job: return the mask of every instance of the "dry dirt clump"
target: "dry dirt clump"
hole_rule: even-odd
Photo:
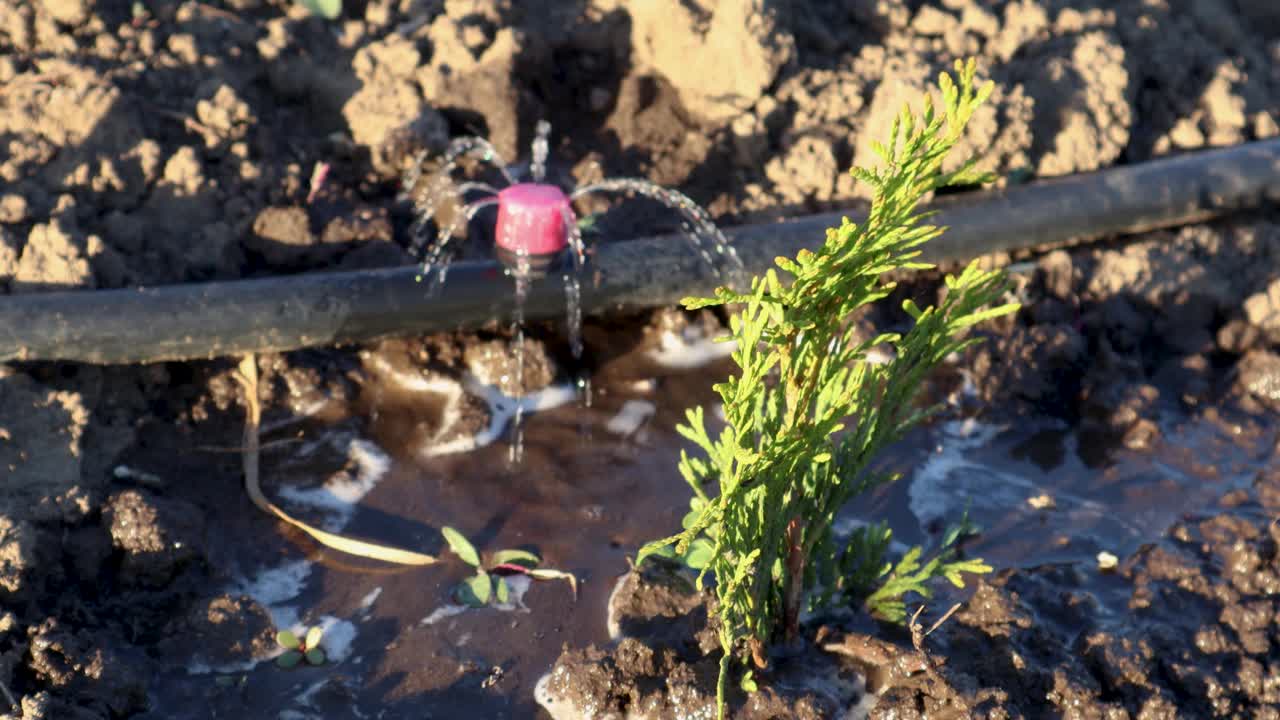
[[[485,133],[510,162],[523,161],[536,119],[550,119],[556,132],[553,177],[638,174],[681,188],[723,217],[745,219],[836,207],[859,199],[862,192],[843,171],[854,163],[873,163],[869,140],[881,135],[903,102],[959,57],[975,55],[998,89],[969,126],[963,145],[1006,181],[1084,171],[1167,153],[1270,137],[1280,132],[1273,98],[1280,93],[1280,42],[1258,29],[1275,25],[1267,3],[1026,0],[905,2],[898,0],[751,2],[665,0],[650,3],[373,0],[338,23],[325,23],[286,0],[235,2],[230,11],[204,3],[162,4],[141,14],[70,0],[0,7],[0,169],[0,283],[11,292],[204,280],[341,265],[356,268],[403,263],[405,207],[397,202],[396,177],[412,153],[440,150],[452,134]],[[387,214],[388,221],[315,253],[296,250],[357,213]],[[262,232],[261,211],[271,208],[296,208],[308,221],[283,240]],[[47,226],[68,197],[75,201],[75,220],[61,219],[53,241]],[[331,165],[320,202],[309,181],[319,162]]]
[[[794,54],[794,42],[790,33],[767,3],[756,0],[712,0],[696,3],[661,0],[642,4],[614,3],[630,11],[632,63],[640,70],[660,73],[673,85],[686,108],[696,116],[717,126],[754,107],[773,83],[779,71]],[[597,1],[596,6],[605,12],[613,8],[609,2]]]

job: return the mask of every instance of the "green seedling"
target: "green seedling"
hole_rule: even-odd
[[[593,234],[597,232],[599,228],[600,213],[581,216],[577,223],[578,230],[585,235]]]
[[[515,549],[501,550],[492,554],[487,564],[482,562],[474,546],[456,529],[447,526],[442,528],[442,533],[452,552],[475,569],[475,574],[465,580],[454,589],[454,597],[461,603],[474,608],[484,607],[492,603],[502,605],[510,602],[511,589],[504,577],[514,575],[524,575],[537,580],[563,579],[569,583],[576,598],[576,578],[571,574],[557,570],[539,567],[541,560],[536,554],[525,550]]]
[[[951,544],[925,562],[918,548],[893,565],[886,561],[890,536],[885,524],[866,528],[841,541],[831,530],[837,512],[854,498],[897,477],[871,468],[875,456],[939,408],[920,408],[915,401],[927,375],[945,359],[979,340],[968,333],[975,324],[1016,311],[1016,303],[991,307],[1008,289],[1003,275],[972,263],[957,276],[946,276],[946,297],[935,307],[920,308],[908,299],[902,307],[908,330],[863,339],[850,315],[889,296],[895,285],[885,279],[891,272],[932,268],[919,260],[920,246],[942,233],[917,206],[927,196],[943,186],[991,182],[972,157],[953,170],[943,170],[944,160],[960,139],[971,114],[991,94],[992,84],[974,88],[975,62],[956,63],[957,76],[939,75],[940,113],[927,96],[921,115],[904,106],[885,142],[873,145],[884,164],[878,169],[854,168],[851,174],[872,188],[873,202],[867,219],[859,225],[845,218],[819,249],[776,260],[777,268],[753,279],[748,294],[719,287],[714,298],[686,298],[684,307],[737,306],[729,325],[738,373],[715,387],[723,402],[726,426],[715,439],[707,431],[702,407],[689,410],[679,432],[702,450],[696,454],[682,453],[678,468],[695,494],[682,533],[644,545],[635,564],[651,554],[670,554],[699,569],[698,587],[709,573],[715,580],[715,610],[722,655],[717,693],[720,716],[724,718],[727,683],[735,657],[767,668],[769,643],[798,635],[800,612],[854,601],[876,616],[902,622],[905,594],[928,592],[927,582],[939,577],[961,585],[964,573],[990,571],[981,561],[958,559]],[[888,363],[867,362],[869,350],[890,349]]]
[[[313,14],[329,20],[335,20],[342,12],[342,0],[297,0],[300,4]]]
[[[293,631],[283,630],[278,632],[276,638],[277,644],[286,651],[276,659],[277,666],[286,669],[295,667],[304,660],[310,665],[315,666],[322,665],[326,659],[326,655],[320,645],[323,635],[322,628],[315,626],[308,629],[304,636],[301,640]]]

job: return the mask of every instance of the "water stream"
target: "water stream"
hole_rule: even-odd
[[[614,178],[594,182],[569,191],[560,210],[565,234],[561,258],[541,258],[536,268],[527,252],[518,249],[512,258],[502,256],[512,278],[514,306],[511,328],[516,365],[516,392],[524,393],[524,308],[530,283],[547,272],[560,272],[565,294],[565,314],[570,353],[576,364],[583,354],[581,281],[588,259],[581,226],[570,204],[590,194],[620,194],[645,197],[665,205],[679,216],[681,231],[696,254],[726,283],[745,290],[746,278],[741,259],[705,210],[683,193],[637,178]],[[474,157],[500,171],[509,188],[518,183],[490,143],[481,137],[456,138],[440,159],[438,167],[424,184],[422,171],[428,159],[421,154],[404,174],[403,187],[412,195],[415,213],[410,248],[413,255],[423,257],[421,277],[427,277],[427,292],[434,295],[445,282],[453,253],[455,235],[467,236],[470,224],[482,209],[498,206],[500,218],[507,201],[499,188],[477,180],[454,181],[453,175],[463,158]],[[532,182],[522,187],[554,187],[545,185],[551,124],[540,120],[532,146],[528,173]],[[517,396],[511,430],[510,461],[517,464],[522,459],[525,405]],[[434,240],[429,241],[428,226],[443,199],[459,205],[450,219],[441,226]],[[570,370],[584,408],[592,405],[591,381],[576,367]],[[494,241],[503,248],[521,247],[521,238],[504,235]],[[469,194],[479,194],[480,198],[468,201]],[[558,271],[556,264],[567,266]]]

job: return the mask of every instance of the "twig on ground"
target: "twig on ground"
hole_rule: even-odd
[[[920,623],[918,619],[925,608],[922,604],[912,616],[909,625],[913,645],[927,674],[937,685],[940,690],[951,695],[953,700],[967,716],[971,711],[970,707],[961,694],[953,688],[941,676],[937,662],[924,648],[924,639],[933,632],[947,620],[961,607],[961,603],[956,603],[926,631]]]
[[[293,517],[270,501],[261,490],[259,482],[260,443],[259,432],[261,409],[258,394],[258,375],[255,355],[247,355],[242,358],[235,376],[243,388],[246,411],[242,455],[245,488],[255,506],[302,531],[323,545],[353,555],[397,564],[421,566],[436,563],[436,558],[432,556],[346,537],[321,530]]]

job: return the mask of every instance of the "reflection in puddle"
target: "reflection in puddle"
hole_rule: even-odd
[[[1248,481],[1252,464],[1239,462],[1245,453],[1227,443],[1216,442],[1213,423],[1184,418],[1166,418],[1163,423],[1164,443],[1153,452],[1116,450],[1103,467],[1091,467],[1081,451],[1079,432],[1034,423],[1014,429],[987,424],[972,419],[940,423],[932,430],[937,446],[927,460],[906,477],[908,507],[921,528],[935,528],[965,511],[984,531],[968,545],[969,551],[999,566],[1032,565],[1048,562],[1093,562],[1101,550],[1124,556],[1162,534],[1179,516]],[[1029,444],[1045,440],[1047,432],[1056,436],[1060,463],[1047,467],[1044,455],[1028,453]],[[1238,472],[1228,477],[1219,476],[1217,467],[1228,467],[1235,460]],[[1204,468],[1202,452],[1217,456],[1215,467]],[[1200,449],[1183,457],[1189,447]]]
[[[474,395],[484,400],[489,409],[489,423],[484,429],[473,435],[458,437],[450,441],[431,443],[420,448],[419,455],[424,458],[435,456],[468,452],[490,445],[500,438],[508,425],[518,415],[541,412],[572,403],[577,400],[577,392],[574,386],[569,384],[555,385],[514,398],[504,394],[495,386],[482,383],[471,374],[464,377],[463,386]],[[450,418],[447,414],[440,433],[447,434],[451,429]]]
[[[719,342],[716,337],[709,335],[700,326],[688,325],[679,332],[668,331],[661,334],[658,346],[649,350],[647,354],[650,359],[662,366],[671,369],[686,370],[704,367],[720,359],[729,357],[736,348],[736,343],[732,341]]]

